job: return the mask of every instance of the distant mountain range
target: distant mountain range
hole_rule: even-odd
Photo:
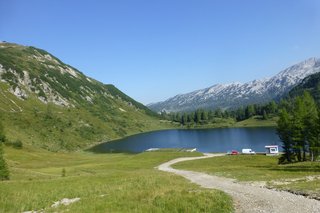
[[[201,108],[206,109],[213,109],[220,108],[225,109],[234,108],[250,104],[265,103],[269,101],[279,99],[285,95],[294,87],[300,83],[303,79],[312,74],[320,72],[320,59],[316,58],[311,58],[302,62],[292,66],[284,70],[272,77],[259,80],[254,80],[247,83],[240,83],[218,84],[214,85],[211,87],[199,90],[185,94],[177,95],[162,102],[155,103],[147,105],[149,108],[156,112],[166,111],[167,112],[190,111]]]
[[[0,116],[9,140],[20,140],[28,144],[33,144],[50,150],[69,149],[77,149],[102,140],[108,140],[143,131],[158,128],[159,120],[151,110],[131,98],[112,85],[106,85],[85,75],[73,67],[64,63],[60,60],[46,51],[33,47],[3,42],[0,42]]]

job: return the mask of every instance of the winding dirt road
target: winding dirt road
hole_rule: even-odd
[[[188,157],[175,159],[160,165],[156,168],[162,171],[173,173],[182,176],[190,181],[199,185],[204,188],[221,190],[232,196],[235,204],[236,212],[254,213],[258,212],[287,213],[285,212],[294,213],[302,213],[306,212],[311,213],[311,212],[318,213],[320,212],[320,201],[309,199],[305,197],[282,191],[277,191],[252,185],[237,183],[234,180],[226,178],[209,175],[204,173],[174,169],[170,166],[179,162],[215,157],[225,155],[223,154],[205,154],[205,156],[199,157]]]

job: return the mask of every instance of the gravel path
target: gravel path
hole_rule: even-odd
[[[244,212],[248,213],[255,212],[270,212],[275,213],[277,212],[282,213],[286,212],[295,213],[311,212],[318,213],[320,212],[320,201],[309,199],[305,197],[282,191],[277,191],[252,185],[237,183],[234,180],[226,178],[214,176],[203,173],[183,170],[179,170],[171,168],[171,165],[179,162],[221,156],[225,154],[205,154],[205,156],[199,157],[188,157],[175,159],[160,165],[156,168],[162,171],[170,172],[181,176],[205,188],[212,189],[218,189],[230,194],[233,198],[235,205],[236,212]]]

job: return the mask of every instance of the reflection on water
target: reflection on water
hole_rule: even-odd
[[[274,128],[264,128],[260,127],[258,128],[222,128],[218,129],[190,130],[168,130],[145,133],[132,136],[122,139],[101,144],[93,148],[94,151],[101,152],[141,152],[151,148],[197,148],[198,151],[203,152],[226,152],[230,150],[236,150],[240,151],[244,148],[250,148],[257,152],[264,152],[265,150],[264,145],[279,145],[281,144]]]

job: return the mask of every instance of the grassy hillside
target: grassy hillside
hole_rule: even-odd
[[[17,105],[23,107],[22,112],[6,113],[2,113],[2,122],[4,125],[7,138],[11,141],[19,140],[26,144],[28,144],[54,151],[63,150],[74,150],[84,148],[104,140],[109,140],[145,131],[164,128],[167,124],[162,122],[156,118],[147,115],[141,112],[131,110],[126,104],[117,103],[117,106],[126,111],[124,112],[117,108],[111,109],[105,113],[91,109],[90,111],[82,108],[70,108],[60,107],[52,104],[44,105],[35,100],[24,101],[16,100]]]
[[[62,62],[57,58],[43,50],[9,43],[0,43],[0,115],[3,121],[7,137],[11,141],[19,140],[24,143],[54,151],[61,150],[74,150],[87,147],[96,143],[113,139],[140,132],[171,127],[168,123],[160,121],[157,115],[119,90],[114,85],[106,85],[88,77],[74,68]]]
[[[72,153],[65,154],[61,153],[54,153],[29,147],[19,150],[6,147],[5,156],[10,166],[11,176],[11,181],[0,182],[0,212],[18,212],[45,209],[45,212],[159,212],[229,212],[233,211],[231,198],[220,191],[203,189],[178,176],[156,170],[154,167],[171,159],[183,156],[198,156],[200,153],[189,153],[172,151],[145,153],[135,155],[123,154],[110,154]],[[68,206],[50,207],[55,202],[64,198],[79,198],[81,200]],[[62,178],[64,169],[65,174]]]

